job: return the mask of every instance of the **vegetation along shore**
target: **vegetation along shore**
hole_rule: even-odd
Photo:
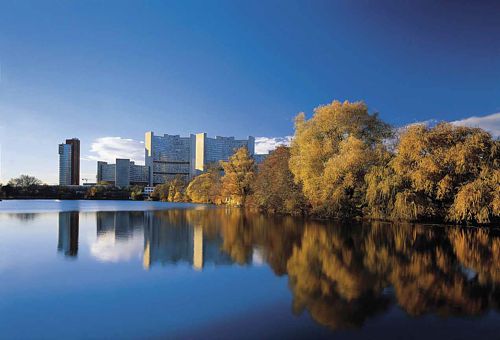
[[[156,186],[150,198],[163,201],[225,204],[257,209],[273,213],[300,215],[336,219],[365,218],[369,219],[472,224],[498,224],[500,220],[500,140],[480,128],[457,126],[444,122],[431,126],[416,124],[396,129],[382,121],[376,113],[370,114],[364,102],[335,102],[318,107],[309,120],[302,112],[295,119],[295,133],[290,146],[279,146],[258,167],[245,148],[238,149],[228,161],[215,164],[207,171],[195,177],[188,184],[178,179]],[[99,199],[140,199],[144,197],[141,187],[119,189],[100,185],[78,193],[62,188],[42,191],[43,186],[37,181],[28,184],[11,182],[1,190],[4,197],[28,197],[36,191],[50,198],[74,198]]]

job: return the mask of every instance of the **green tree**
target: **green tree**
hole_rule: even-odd
[[[228,203],[234,205],[244,205],[248,196],[251,194],[251,186],[255,176],[255,163],[253,159],[249,154],[247,148],[244,147],[239,149],[231,156],[227,162],[220,162],[224,170],[224,175],[222,178],[222,185],[221,189],[224,200]]]
[[[308,203],[302,192],[301,186],[295,183],[293,176],[289,168],[290,150],[288,147],[280,146],[265,159],[263,163],[258,166],[258,171],[253,186],[253,193],[251,197],[252,203],[260,209],[272,212],[296,214],[304,214],[308,209]]]
[[[296,181],[302,185],[304,194],[311,203],[315,213],[331,217],[349,217],[361,215],[366,189],[364,177],[370,168],[378,162],[376,149],[381,147],[383,140],[391,136],[392,132],[390,127],[379,119],[377,114],[369,114],[367,107],[363,102],[343,102],[335,101],[330,104],[316,108],[313,117],[307,121],[303,112],[297,116],[295,122],[295,133],[291,146],[290,169],[294,176]]]

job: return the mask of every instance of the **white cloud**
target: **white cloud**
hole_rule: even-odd
[[[478,127],[483,129],[491,133],[495,137],[500,137],[500,112],[480,117],[475,116],[464,119],[451,122],[452,124],[471,127]]]
[[[102,262],[119,262],[128,261],[134,258],[139,258],[143,255],[144,240],[142,235],[134,234],[132,238],[124,240],[117,240],[113,232],[109,232],[98,236],[96,240],[90,244],[90,252],[94,258]]]
[[[284,145],[289,146],[292,140],[292,136],[287,136],[283,137],[255,137],[255,154],[266,154],[275,149],[279,146]]]
[[[94,140],[94,141],[91,145],[90,155],[82,158],[83,160],[100,161],[104,161],[114,163],[117,158],[124,158],[129,159],[138,163],[144,163],[144,142],[132,139],[128,139],[120,137],[102,137]]]

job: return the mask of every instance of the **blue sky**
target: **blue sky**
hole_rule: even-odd
[[[131,152],[136,159],[141,157],[141,144],[145,131],[186,135],[202,131],[212,135],[283,137],[293,134],[292,118],[300,111],[310,114],[315,107],[333,100],[364,100],[372,111],[378,111],[383,119],[397,126],[432,119],[454,121],[475,117],[490,116],[484,120],[473,118],[471,122],[499,130],[500,94],[500,1],[153,1],[0,1],[0,108],[1,182],[23,173],[32,174],[51,184],[57,182],[57,145],[66,138],[77,137],[82,141],[82,176],[94,180],[96,159]]]

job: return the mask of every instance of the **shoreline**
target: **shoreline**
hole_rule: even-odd
[[[480,224],[453,224],[437,221],[409,221],[387,220],[382,220],[366,218],[354,218],[350,219],[328,218],[312,215],[299,215],[270,212],[248,207],[236,207],[222,204],[206,203],[184,202],[170,202],[150,200],[121,199],[103,198],[90,199],[86,198],[40,198],[26,197],[14,198],[10,197],[0,199],[0,201],[8,202],[15,201],[34,201],[57,202],[61,202],[65,201],[70,202],[82,201],[87,202],[127,202],[161,204],[177,205],[177,208],[181,208],[183,205],[187,205],[211,207],[222,207],[234,209],[241,209],[256,213],[260,213],[266,216],[283,218],[287,217],[305,220],[320,221],[325,223],[332,222],[336,222],[345,225],[353,222],[358,223],[373,223],[396,224],[404,224],[412,226],[418,225],[432,227],[438,227],[447,228],[451,227],[489,229],[500,229],[500,225],[496,223]],[[2,211],[2,203],[0,203],[0,213],[16,213],[16,211]],[[114,211],[112,210],[101,210],[104,211]],[[47,212],[53,212],[51,209]],[[27,212],[18,212],[22,214]],[[155,210],[163,210],[161,209],[152,209]],[[41,212],[40,210],[33,213]],[[170,207],[170,209],[176,207]]]

